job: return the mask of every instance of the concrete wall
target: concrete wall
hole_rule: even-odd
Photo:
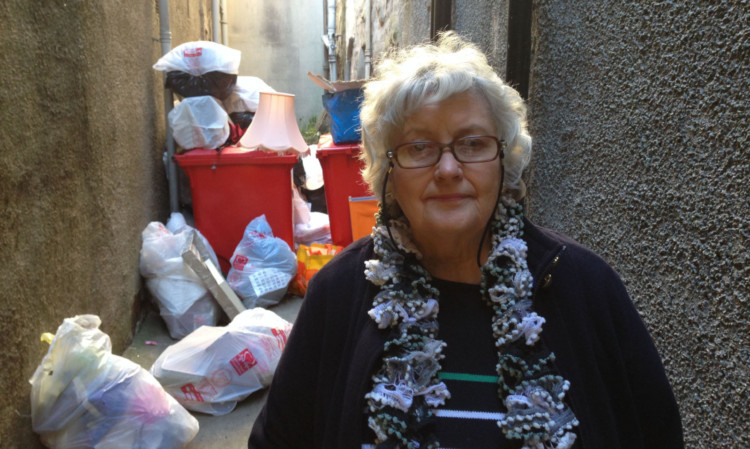
[[[530,210],[534,220],[567,233],[602,254],[620,272],[661,353],[680,404],[688,448],[750,448],[750,420],[746,417],[750,398],[750,250],[750,151],[748,143],[750,92],[750,42],[747,1],[697,3],[686,1],[599,2],[595,1],[564,2],[535,0],[534,51],[530,106],[535,155],[530,185]]]
[[[295,94],[295,110],[298,123],[306,123],[311,117],[319,115],[323,110],[321,96],[323,91],[308,79],[307,72],[322,74],[326,64],[326,51],[321,36],[326,33],[324,26],[324,0],[292,0],[281,2],[249,0],[235,0],[227,2],[228,14],[228,46],[242,51],[240,75],[259,77],[277,91]]]
[[[168,215],[167,187],[162,162],[164,131],[162,76],[150,67],[160,56],[157,2],[99,1],[34,2],[9,0],[0,9],[0,65],[4,68],[0,93],[0,252],[2,262],[0,270],[0,398],[0,446],[4,449],[42,448],[31,427],[28,381],[48,348],[39,339],[41,332],[54,332],[64,318],[88,312],[101,316],[103,330],[111,336],[115,353],[127,346],[143,306],[138,268],[141,230],[152,220],[164,221]],[[210,39],[210,1],[189,0],[169,3],[174,46],[189,40]]]
[[[502,77],[506,71],[507,45],[508,2],[503,0],[491,0],[478,2],[470,0],[455,0],[455,6],[453,24],[453,28],[480,47],[484,51],[493,66]]]

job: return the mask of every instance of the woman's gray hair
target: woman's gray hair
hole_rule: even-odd
[[[365,164],[361,175],[376,195],[381,199],[384,180],[389,164],[386,153],[396,143],[389,141],[393,133],[401,130],[407,117],[426,104],[436,103],[462,92],[473,91],[486,98],[497,127],[497,136],[506,142],[503,164],[505,171],[503,194],[519,200],[525,195],[525,186],[521,176],[531,158],[531,139],[527,131],[525,103],[517,91],[504,82],[490,66],[485,55],[474,45],[451,31],[440,35],[436,43],[424,44],[391,52],[377,64],[376,77],[366,83],[360,115],[363,145],[362,158]]]

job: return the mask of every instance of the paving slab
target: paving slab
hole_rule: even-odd
[[[225,416],[215,416],[194,412],[190,412],[199,422],[199,431],[196,437],[185,449],[239,449],[247,447],[247,442],[251,428],[265,401],[267,394],[267,388],[254,393],[243,401],[239,402],[235,410]],[[123,356],[139,364],[148,370],[160,355],[168,346],[177,342],[169,336],[166,325],[157,312],[151,311],[147,316],[134,337],[131,345],[124,351]],[[289,322],[294,322],[302,302],[302,297],[287,295],[278,305],[268,308]]]

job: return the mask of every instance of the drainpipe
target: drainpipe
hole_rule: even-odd
[[[167,175],[169,190],[170,212],[179,212],[177,172],[177,168],[173,158],[175,151],[175,146],[171,130],[169,126],[168,115],[173,107],[173,98],[171,90],[165,87],[164,91],[165,111],[165,121],[167,157]],[[171,37],[169,15],[169,7],[168,0],[159,0],[160,39],[162,50],[162,55],[165,55],[171,51]],[[166,82],[166,72],[164,72],[164,82]]]
[[[336,68],[336,35],[335,31],[336,13],[336,0],[328,0],[328,34],[324,39],[327,43],[328,53],[329,77],[330,81],[337,81]]]
[[[350,77],[351,69],[351,65],[355,40],[354,37],[350,37],[348,43],[346,56],[345,71],[345,81],[349,81],[351,76]]]
[[[213,42],[219,43],[221,42],[219,18],[220,16],[219,4],[219,0],[211,0],[212,14],[212,28]]]
[[[220,7],[221,29],[221,43],[226,46],[228,46],[228,32],[227,11],[226,0],[220,0]]]
[[[372,57],[372,0],[368,0],[367,26],[367,30],[368,40],[366,44],[365,53],[365,78],[369,79],[371,75]]]

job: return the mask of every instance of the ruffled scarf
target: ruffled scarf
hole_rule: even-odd
[[[438,449],[439,443],[433,432],[434,410],[451,397],[447,387],[438,377],[445,343],[437,339],[438,329],[439,291],[431,285],[431,275],[420,263],[421,255],[413,243],[408,225],[404,218],[390,220],[390,232],[379,217],[372,234],[376,258],[365,262],[366,279],[380,288],[369,314],[381,330],[389,329],[389,338],[385,343],[381,366],[373,376],[373,388],[366,396],[369,427],[375,432],[377,449]],[[493,312],[492,328],[498,353],[498,395],[505,408],[502,419],[496,422],[507,439],[523,442],[523,449],[570,449],[577,437],[572,429],[579,424],[573,413],[563,401],[570,383],[557,374],[553,364],[554,354],[545,347],[539,338],[545,320],[531,310],[533,278],[527,267],[527,246],[523,236],[522,206],[504,197],[498,204],[492,226],[491,252],[482,270],[481,295]]]

